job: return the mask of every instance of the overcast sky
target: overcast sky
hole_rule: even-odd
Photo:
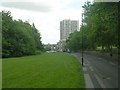
[[[11,11],[14,20],[15,19],[22,19],[24,21],[29,21],[30,23],[34,23],[36,27],[39,31],[41,34],[42,39],[42,43],[46,44],[50,43],[52,44],[56,44],[60,39],[60,21],[64,19],[79,20],[79,24],[81,24],[81,15],[83,10],[82,7],[87,0],[1,0],[0,5],[0,11],[4,10],[8,10]],[[94,0],[90,0],[88,1],[92,1]]]

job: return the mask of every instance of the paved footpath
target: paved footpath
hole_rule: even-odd
[[[84,53],[84,64],[83,68],[84,76],[86,84],[86,88],[118,88],[118,69],[117,64],[112,62],[108,60],[106,60],[102,58],[91,55],[85,55]],[[79,53],[73,53],[75,54],[71,54],[73,55],[77,58],[80,63],[81,63],[81,54]]]

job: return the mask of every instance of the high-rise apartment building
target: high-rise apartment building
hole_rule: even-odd
[[[79,21],[77,20],[62,20],[60,23],[60,41],[58,43],[59,49],[60,51],[64,51],[65,48],[64,48],[66,40],[69,36],[69,35],[75,31],[78,31],[79,29]]]
[[[73,32],[78,30],[79,28],[79,21],[77,20],[64,20],[60,22],[60,40],[62,41],[66,41],[66,40],[69,36],[69,34],[73,33]]]

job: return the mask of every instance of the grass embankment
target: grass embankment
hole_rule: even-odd
[[[44,54],[32,56],[23,57],[17,58],[13,58],[3,59],[3,78],[2,76],[3,82],[2,81],[3,88],[84,88],[85,86],[84,77],[82,71],[81,65],[80,64],[76,59],[76,58],[72,56],[65,53],[44,53]]]
[[[96,51],[104,53],[110,53],[110,51],[106,50],[108,49],[102,50],[102,47],[98,47],[97,46]],[[120,54],[120,51],[117,47],[113,46],[112,49],[112,53],[115,54]]]

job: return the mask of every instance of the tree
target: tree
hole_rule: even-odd
[[[84,14],[85,16],[84,21],[86,29],[89,30],[88,32],[90,31],[89,35],[93,37],[92,38],[91,41],[95,41],[96,44],[94,45],[101,46],[102,46],[104,50],[104,46],[106,49],[106,50],[111,51],[112,46],[115,45],[115,44],[117,40],[117,33],[115,32],[118,32],[118,28],[117,30],[118,24],[117,20],[118,18],[118,4],[116,3],[99,2],[91,4],[88,2],[83,6],[84,10]]]
[[[66,46],[69,50],[74,51],[78,51],[80,49],[81,45],[80,42],[81,44],[80,39],[79,32],[75,31],[77,32],[75,32],[71,34],[70,35],[66,42]]]
[[[105,50],[111,52],[112,52],[112,46],[117,46],[119,48],[120,46],[118,36],[119,31],[118,30],[118,16],[120,13],[118,11],[118,6],[119,6],[117,2],[110,2],[112,3],[104,2],[96,2],[92,4],[90,2],[86,2],[83,7],[84,11],[83,15],[84,15],[83,21],[83,25],[80,29],[80,32],[76,32],[76,35],[75,33],[71,35],[67,41],[68,45],[68,48],[72,48],[73,51],[75,49],[77,45],[80,46],[81,46],[81,39],[78,39],[77,37],[81,38],[83,31],[83,49],[86,50],[97,50],[95,49],[99,46],[103,46],[102,47],[103,52]],[[81,48],[76,48],[79,49]]]
[[[2,27],[2,47],[3,45],[2,52],[2,57],[13,57],[17,56],[30,55],[35,54],[37,50],[41,50],[41,51],[43,50],[43,46],[40,40],[41,40],[40,36],[40,32],[39,34],[38,31],[35,27],[35,25],[31,25],[27,22],[23,22],[22,20],[18,20],[18,21],[12,19],[11,13],[8,11],[2,11],[2,24],[3,22]]]

